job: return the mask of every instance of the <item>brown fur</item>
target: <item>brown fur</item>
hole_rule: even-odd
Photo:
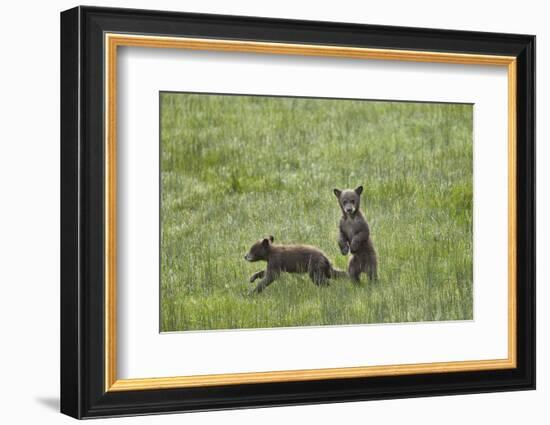
[[[348,265],[348,273],[351,279],[356,282],[360,282],[360,274],[363,272],[367,273],[369,280],[375,280],[378,278],[377,271],[377,255],[372,242],[370,234],[370,230],[366,219],[360,210],[360,196],[363,190],[362,185],[354,190],[347,189],[342,191],[334,188],[334,192],[338,200],[342,213],[339,226],[339,236],[338,243],[342,254],[347,255],[350,251],[352,255]]]
[[[252,292],[255,293],[260,293],[278,277],[281,272],[296,273],[308,273],[312,281],[317,285],[327,285],[329,279],[338,277],[345,276],[345,272],[334,269],[325,254],[320,250],[312,246],[306,245],[283,245],[273,244],[274,239],[272,235],[268,238],[265,238],[258,241],[251,247],[245,259],[252,262],[259,261],[267,261],[267,265],[266,269],[255,273],[250,277],[250,282],[254,282],[258,277],[261,280]]]

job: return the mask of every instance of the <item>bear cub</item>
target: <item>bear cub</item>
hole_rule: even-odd
[[[353,190],[347,189],[342,191],[338,189],[334,189],[334,193],[338,199],[339,205],[342,211],[342,216],[340,220],[338,245],[342,254],[347,255],[350,251],[352,255],[348,265],[348,273],[351,279],[357,283],[360,281],[360,274],[363,272],[367,273],[369,280],[375,280],[378,278],[377,271],[377,255],[371,239],[369,226],[364,216],[360,210],[360,196],[363,190],[362,185]]]
[[[267,265],[266,269],[255,273],[249,278],[251,283],[258,279],[262,279],[251,293],[260,293],[278,277],[281,272],[296,273],[308,273],[311,280],[317,285],[326,285],[328,279],[346,276],[345,272],[333,268],[328,258],[322,251],[315,247],[307,245],[294,245],[274,244],[274,237],[270,236],[256,242],[250,249],[244,258],[248,261],[252,262],[261,261],[266,261]]]

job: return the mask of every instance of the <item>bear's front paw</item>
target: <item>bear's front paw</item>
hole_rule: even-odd
[[[265,271],[260,271],[255,273],[249,278],[250,283],[254,282],[255,280],[259,278],[263,278],[265,275]]]

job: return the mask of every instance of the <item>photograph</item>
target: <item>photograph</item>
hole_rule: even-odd
[[[37,113],[37,126],[19,126],[15,141],[23,129],[44,128],[40,120],[60,127],[60,149],[50,149],[58,158],[60,220],[60,262],[45,261],[59,266],[60,291],[42,291],[55,295],[59,316],[52,341],[56,342],[54,375],[61,413],[77,419],[292,406],[337,403],[349,410],[352,402],[367,401],[375,417],[378,404],[399,405],[399,399],[461,400],[502,405],[502,392],[535,390],[537,378],[537,333],[536,258],[536,63],[537,26],[525,26],[515,10],[494,24],[482,10],[477,20],[460,8],[445,22],[394,7],[385,19],[366,10],[315,16],[294,7],[276,16],[243,9],[156,10],[83,6],[63,10],[51,33],[60,57],[56,84],[38,84],[47,89],[60,87],[60,110],[60,120]],[[35,213],[44,192],[31,189],[39,180],[15,166],[12,176],[31,179],[30,190],[16,190],[22,203],[15,210]],[[56,164],[24,145],[25,154],[5,156]],[[537,411],[535,404],[503,403],[517,412]],[[542,394],[522,395],[538,403]],[[509,409],[501,418],[519,418]]]
[[[473,320],[473,104],[277,96],[214,93],[160,92],[160,332],[354,325]]]

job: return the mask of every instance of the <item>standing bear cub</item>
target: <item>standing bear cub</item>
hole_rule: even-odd
[[[278,277],[281,272],[298,273],[308,273],[311,280],[317,285],[321,285],[328,284],[327,279],[346,276],[345,272],[334,269],[325,254],[320,250],[312,246],[306,245],[292,245],[274,244],[274,237],[270,236],[256,242],[245,256],[245,260],[252,262],[263,260],[267,262],[267,268],[253,274],[250,279],[251,283],[259,278],[261,280],[252,293],[260,293]]]
[[[334,189],[334,193],[338,199],[339,205],[342,211],[342,215],[339,226],[339,235],[338,244],[343,255],[347,255],[350,251],[352,256],[349,262],[348,269],[348,274],[353,281],[359,282],[361,272],[367,273],[369,280],[375,280],[378,278],[377,271],[377,256],[370,235],[370,230],[366,220],[360,209],[360,196],[363,190],[361,185],[354,190],[348,189],[342,191],[338,189]]]

